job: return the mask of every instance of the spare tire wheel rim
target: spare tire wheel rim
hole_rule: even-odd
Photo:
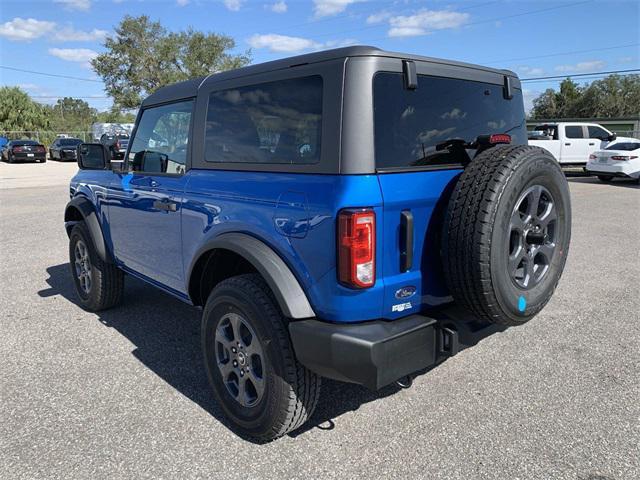
[[[248,321],[240,313],[230,312],[223,316],[218,323],[215,332],[215,361],[223,382],[230,396],[244,407],[252,407],[259,403],[263,396],[265,388],[264,356],[262,347],[258,338]]]
[[[556,250],[558,229],[557,224],[558,220],[556,204],[552,195],[548,189],[540,185],[534,185],[528,187],[519,197],[512,212],[509,224],[508,239],[508,272],[513,283],[523,290],[531,290],[543,281],[549,270]]]

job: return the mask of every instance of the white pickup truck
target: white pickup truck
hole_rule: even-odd
[[[529,132],[529,144],[547,149],[562,165],[585,165],[589,159],[589,155],[595,151],[604,149],[607,145],[617,138],[616,134],[609,131],[598,124],[586,123],[579,123],[560,122],[536,125],[533,130]],[[621,137],[617,140],[625,140]]]

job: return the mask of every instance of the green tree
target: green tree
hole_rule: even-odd
[[[552,89],[548,89],[533,100],[533,107],[530,116],[534,119],[543,119],[558,118],[558,109],[556,101],[556,92]]]
[[[595,117],[609,118],[636,115],[640,114],[640,75],[629,75],[625,76],[611,75],[599,80],[593,81],[591,84],[580,86],[568,78],[561,83],[559,91],[548,89],[534,100],[531,115],[532,119],[590,118]]]
[[[126,109],[137,108],[145,96],[165,85],[188,79],[243,66],[250,62],[250,51],[240,55],[230,53],[235,47],[235,41],[227,36],[210,33],[197,32],[192,29],[180,32],[169,32],[158,22],[151,21],[147,15],[136,17],[126,15],[115,29],[115,35],[106,39],[105,46],[106,51],[91,61],[93,69],[103,79],[107,93],[112,96],[117,106]]]
[[[57,104],[48,107],[51,117],[51,128],[57,132],[85,132],[90,130],[92,123],[96,121],[97,113],[96,109],[90,107],[86,101],[69,97],[58,99]]]
[[[133,123],[135,120],[135,114],[130,112],[124,112],[115,105],[109,110],[98,113],[96,121],[102,123]]]
[[[49,128],[49,119],[44,107],[30,98],[27,93],[22,90],[18,87],[0,87],[0,130],[7,131],[35,131]]]

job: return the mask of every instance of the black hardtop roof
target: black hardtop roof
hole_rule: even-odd
[[[385,51],[373,46],[350,46],[305,54],[248,66],[237,69],[212,74],[162,87],[143,101],[142,107],[183,98],[187,98],[196,96],[198,89],[206,80],[213,78],[217,81],[226,80],[278,70],[289,68],[300,65],[317,63],[349,57],[368,56],[395,58],[456,66],[518,77],[514,72],[461,62],[449,60],[416,55]]]

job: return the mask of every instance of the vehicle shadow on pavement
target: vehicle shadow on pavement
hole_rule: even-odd
[[[131,353],[144,365],[186,397],[197,404],[229,429],[235,432],[214,400],[210,390],[202,359],[200,340],[200,311],[131,276],[126,276],[124,300],[121,306],[95,314],[100,322],[107,327],[115,329],[136,347]],[[337,418],[345,413],[358,410],[361,405],[397,393],[403,387],[393,384],[375,392],[357,385],[323,379],[322,392],[317,408],[308,422],[288,436],[296,437],[312,429],[331,430],[335,427]],[[49,288],[39,291],[39,295],[44,298],[59,295],[77,305],[77,300],[69,263],[47,267]],[[445,312],[450,324],[460,327],[461,349],[474,345],[484,338],[505,328],[494,326],[480,326],[454,312]]]
[[[611,187],[622,187],[629,188],[640,189],[640,185],[634,179],[618,178],[611,181],[612,182],[605,183],[594,177],[575,176],[567,177],[568,182],[575,183],[590,184],[599,185],[604,188]]]

